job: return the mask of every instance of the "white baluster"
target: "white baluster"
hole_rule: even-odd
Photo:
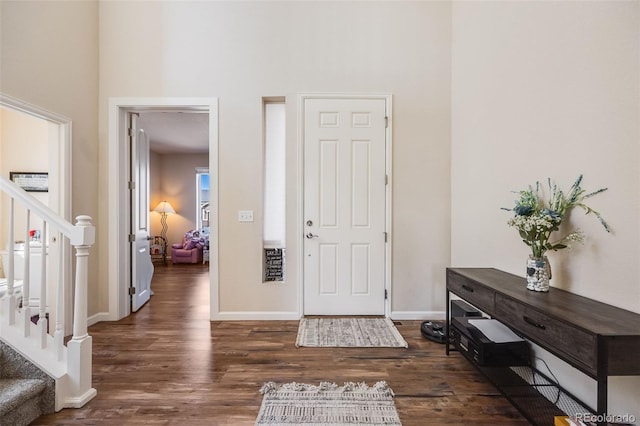
[[[52,244],[57,244],[57,248],[56,252],[59,258],[55,260],[58,266],[57,273],[57,293],[56,316],[54,336],[54,340],[56,347],[56,351],[58,360],[63,360],[64,334],[64,324],[65,302],[64,296],[65,292],[65,284],[63,281],[63,268],[60,261],[61,257],[61,251],[63,248],[63,244],[62,234],[58,232],[57,236],[52,239]]]
[[[30,219],[31,211],[27,208],[26,215],[26,241],[24,255],[24,265],[22,289],[22,298],[23,332],[25,337],[30,336],[31,326],[30,292],[30,243],[29,245]]]
[[[47,335],[48,321],[46,318],[47,294],[46,290],[47,278],[47,271],[46,264],[47,258],[46,253],[47,227],[47,222],[43,220],[43,227],[41,235],[42,248],[41,261],[41,273],[39,306],[39,317],[37,325],[38,325],[41,348],[47,348]]]
[[[4,298],[4,309],[7,314],[7,320],[9,325],[15,324],[16,312],[16,299],[14,293],[14,243],[15,239],[14,232],[14,224],[15,220],[14,217],[15,203],[14,198],[10,198],[10,202],[8,244],[8,255],[7,286],[7,292]]]

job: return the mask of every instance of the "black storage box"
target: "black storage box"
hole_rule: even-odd
[[[469,304],[462,300],[455,299],[450,302],[451,309],[450,312],[452,318],[457,317],[481,317],[482,315],[480,311],[473,307]]]
[[[527,342],[523,340],[510,342],[498,343],[492,341],[473,325],[469,324],[469,320],[474,320],[491,321],[493,320],[470,317],[453,317],[451,323],[451,330],[450,328],[451,339],[455,347],[472,362],[478,365],[483,366],[501,367],[529,365],[529,355]]]

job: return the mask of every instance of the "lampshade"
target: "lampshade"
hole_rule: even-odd
[[[174,214],[176,213],[174,209],[168,201],[161,201],[155,208],[153,211],[156,212],[163,214]]]

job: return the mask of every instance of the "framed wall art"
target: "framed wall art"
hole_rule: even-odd
[[[26,191],[31,192],[48,192],[48,172],[10,172],[10,180],[15,183]]]

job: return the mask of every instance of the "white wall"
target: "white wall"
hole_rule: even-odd
[[[49,157],[48,153],[49,133],[49,126],[47,121],[35,118],[26,114],[3,108],[0,108],[0,173],[8,179],[11,172],[49,172]],[[5,250],[8,243],[8,228],[9,206],[8,197],[2,196],[2,212],[0,224],[0,250]],[[15,240],[27,241],[29,237],[25,234],[26,214],[22,206],[15,204],[14,233]],[[49,192],[31,192],[32,196],[47,205],[49,201]],[[34,216],[31,220],[31,229],[37,229],[42,230],[42,220]]]
[[[639,262],[640,258],[640,177],[639,173],[640,109],[640,2],[613,2],[454,2],[453,9],[452,65],[452,154],[451,173],[452,195],[451,263],[456,266],[492,266],[523,276],[528,249],[506,222],[510,215],[499,207],[513,207],[516,195],[510,192],[550,177],[567,189],[579,174],[585,174],[583,188],[590,190],[608,186],[608,191],[590,199],[589,205],[601,212],[614,231],[608,235],[593,216],[572,215],[570,223],[584,230],[588,238],[584,245],[549,255],[554,273],[552,285],[629,310],[640,312]],[[615,413],[633,412],[640,419],[640,378],[611,379],[610,412]],[[595,401],[595,385],[578,374],[551,360],[551,365],[561,382],[586,401]]]
[[[444,2],[100,2],[100,158],[107,158],[107,112],[109,97],[218,97],[220,110],[219,135],[219,181],[220,311],[251,315],[257,312],[296,312],[298,300],[297,239],[297,94],[301,92],[386,92],[394,95],[394,134],[393,311],[412,314],[444,310],[444,268],[449,262],[449,197],[450,3]],[[284,285],[262,285],[262,182],[261,98],[267,96],[287,96],[287,215],[288,280]],[[237,210],[254,210],[256,222],[237,223]],[[100,175],[100,192],[106,193],[107,175],[105,170]]]
[[[23,1],[1,0],[0,8],[0,92],[69,118],[73,121],[72,148],[73,177],[72,182],[72,217],[82,214],[90,215],[98,229],[97,243],[90,252],[88,305],[90,315],[108,309],[107,289],[98,287],[98,262],[100,256],[102,240],[106,240],[106,231],[100,227],[97,180],[99,164],[97,153],[98,121],[97,107],[98,93],[98,47],[98,1]]]
[[[11,172],[49,172],[49,157],[48,153],[49,135],[49,125],[47,121],[35,118],[26,114],[0,107],[0,172],[4,177],[9,178]],[[9,198],[3,194],[0,206],[0,251],[5,251],[8,243],[9,219]],[[16,202],[14,216],[14,241],[27,241],[29,237],[26,233],[26,212],[20,204]],[[49,192],[31,192],[32,196],[47,205],[49,201]],[[42,220],[36,216],[32,216],[30,223],[30,229],[42,230]],[[5,274],[0,263],[0,274]]]

